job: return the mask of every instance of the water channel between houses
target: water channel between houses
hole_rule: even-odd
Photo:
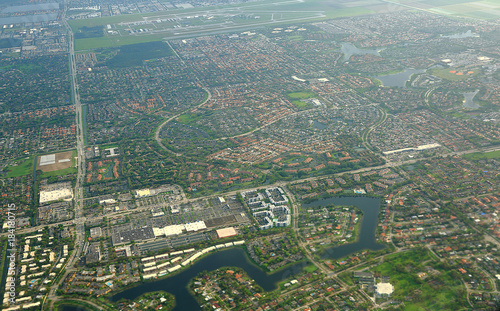
[[[301,272],[309,263],[301,262],[271,274],[265,272],[249,260],[247,253],[243,248],[231,248],[211,254],[194,263],[191,267],[171,277],[141,284],[118,293],[111,297],[111,301],[117,301],[123,298],[133,300],[146,293],[156,291],[165,291],[174,295],[176,299],[176,306],[173,310],[200,310],[200,307],[192,295],[188,292],[187,288],[189,281],[203,271],[212,271],[222,267],[238,267],[244,269],[251,278],[266,291],[271,291],[277,288],[277,283],[290,278]],[[356,242],[326,249],[320,256],[325,259],[337,259],[365,249],[380,250],[386,246],[376,242],[375,231],[378,221],[378,214],[380,210],[380,199],[367,197],[340,197],[319,200],[303,205],[303,209],[320,208],[327,205],[355,206],[363,212],[361,227]],[[83,309],[69,306],[64,306],[60,311],[76,311]]]

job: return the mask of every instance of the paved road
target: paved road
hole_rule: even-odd
[[[162,149],[163,149],[178,156],[182,156],[182,154],[180,153],[176,153],[165,147],[162,142],[160,136],[161,129],[162,129],[164,125],[170,122],[178,117],[183,114],[195,108],[198,108],[202,106],[206,103],[211,99],[211,95],[210,91],[206,88],[202,88],[208,95],[206,99],[201,103],[195,107],[191,107],[173,116],[166,120],[161,124],[158,127],[155,133],[155,139]]]
[[[420,161],[419,159],[412,159],[412,160],[392,162],[379,166],[365,168],[342,172],[334,174],[333,176],[340,176],[346,174],[352,174],[391,167],[402,166],[400,165],[411,164]],[[84,224],[86,217],[81,216],[81,209],[80,211],[80,216],[73,220],[46,225],[42,225],[24,229],[17,231],[20,234],[31,233],[44,228],[45,226],[52,227],[58,226],[60,224],[66,225],[77,224]],[[261,186],[245,189],[241,189],[223,193],[215,193],[212,195],[205,197],[194,198],[188,199],[186,198],[181,201],[176,202],[179,203],[186,203],[218,196],[228,196],[235,195],[239,192],[261,189],[263,187]],[[322,176],[312,177],[290,181],[280,181],[270,185],[266,185],[267,187],[284,186],[302,183],[330,177],[332,177],[327,175]],[[105,217],[109,218],[115,216],[142,212],[150,209],[150,207],[144,207],[131,210],[115,212],[96,217],[97,218],[101,218]],[[486,148],[475,149],[466,151],[449,153],[448,155],[461,155],[470,153],[495,151],[500,150],[500,147],[490,147]],[[1,233],[0,236],[5,236],[9,233]]]
[[[79,94],[77,78],[76,62],[74,50],[74,36],[72,30],[66,20],[67,3],[65,3],[65,9],[61,20],[67,29],[68,34],[69,70],[72,92],[72,99],[75,107],[76,117],[75,121],[77,130],[76,137],[76,146],[78,155],[77,162],[77,178],[74,191],[75,215],[74,224],[76,224],[75,229],[75,247],[66,263],[64,268],[61,273],[64,273],[59,282],[53,282],[49,290],[49,294],[42,304],[42,310],[44,310],[57,299],[56,292],[60,285],[67,275],[73,270],[75,265],[80,257],[81,248],[79,246],[83,242],[85,233],[84,228],[85,218],[82,217],[83,201],[83,189],[82,184],[85,173],[85,156],[84,129],[82,107]]]

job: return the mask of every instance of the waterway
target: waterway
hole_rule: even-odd
[[[341,51],[344,55],[344,61],[348,61],[352,55],[359,55],[370,54],[380,56],[380,55],[378,50],[370,49],[360,49],[355,46],[355,45],[348,43],[341,43],[342,47],[341,46]]]
[[[475,96],[479,91],[480,90],[475,90],[477,91],[462,93],[464,96],[464,102],[463,106],[464,108],[475,109],[480,107],[481,106],[476,103],[475,103],[473,99]]]
[[[116,294],[110,299],[115,302],[123,298],[133,300],[146,293],[160,290],[168,292],[174,295],[176,299],[176,305],[174,310],[200,310],[200,307],[194,298],[188,291],[187,288],[189,281],[203,271],[212,271],[225,266],[238,267],[244,269],[251,278],[266,291],[271,291],[277,288],[277,283],[287,279],[296,274],[300,273],[307,264],[305,263],[299,263],[279,271],[272,274],[268,274],[250,261],[244,249],[240,248],[232,248],[221,251],[209,255],[196,262],[189,268],[171,277],[151,282],[144,283]],[[66,311],[74,311],[72,310],[63,310]]]
[[[402,72],[401,72],[394,74],[374,76],[374,78],[375,78],[381,81],[383,86],[396,87],[400,87],[405,88],[406,86],[406,82],[410,80],[410,77],[414,74],[424,73],[427,69],[407,69]]]
[[[320,208],[328,205],[332,205],[354,206],[361,210],[363,214],[362,222],[360,228],[356,242],[335,247],[328,248],[321,254],[321,258],[326,259],[338,259],[363,250],[379,250],[385,248],[385,245],[377,243],[375,237],[375,231],[377,227],[378,219],[378,215],[380,211],[380,198],[362,197],[336,197],[332,198],[322,199],[303,205],[303,209]]]

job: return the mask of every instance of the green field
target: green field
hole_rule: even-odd
[[[302,110],[307,109],[312,107],[313,106],[308,103],[303,101],[296,100],[293,100],[292,103],[295,106],[300,110]]]
[[[75,50],[79,51],[84,50],[88,50],[100,48],[115,47],[126,45],[150,42],[163,40],[164,34],[150,34],[152,35],[134,36],[109,36],[93,38],[88,38],[75,40]]]
[[[179,116],[177,119],[178,122],[183,124],[188,125],[201,119],[201,116],[195,114],[191,114],[187,113],[189,114],[184,114]]]
[[[72,174],[77,174],[77,168],[75,167],[71,167],[65,169],[49,172],[43,172],[41,176],[43,177],[41,178],[47,178],[53,176],[62,176]]]
[[[426,249],[413,249],[413,250],[386,256],[383,263],[372,270],[390,278],[390,282],[394,287],[394,292],[391,297],[400,301],[404,301],[404,306],[402,310],[459,310],[465,305],[466,301],[465,289],[462,284],[460,278],[456,278],[457,271],[439,262],[436,262],[428,253]],[[420,279],[417,275],[417,273],[429,271],[430,270],[426,279]]]
[[[8,48],[21,46],[22,42],[23,41],[18,39],[12,38],[2,38],[4,39],[0,39],[0,48]]]
[[[160,41],[153,42],[143,43],[129,45],[125,45],[121,47],[119,52],[112,58],[107,61],[106,64],[109,68],[121,68],[133,66],[138,66],[143,64],[141,63],[145,60],[163,57],[171,55],[173,53],[169,46],[165,43]]]
[[[430,70],[430,73],[435,76],[448,80],[453,81],[458,81],[467,79],[478,74],[480,70],[476,68],[464,70],[452,68],[434,68]],[[471,74],[458,75],[454,73],[450,73],[450,71],[464,72],[473,71],[473,73]]]
[[[296,92],[288,93],[286,95],[296,107],[300,110],[302,110],[307,109],[312,107],[312,105],[302,100],[316,97],[316,94],[312,92],[308,91],[300,91]]]
[[[33,172],[34,162],[34,157],[29,157],[28,159],[18,160],[18,164],[19,165],[10,167],[6,177],[10,178],[12,177],[16,177],[23,176],[29,174]]]
[[[104,28],[101,26],[92,27],[88,27],[84,26],[85,27],[80,28],[78,32],[75,32],[74,37],[75,35],[75,39],[91,38],[98,37],[103,37],[104,35]]]
[[[498,151],[494,151],[485,153],[472,153],[464,155],[465,158],[469,160],[473,160],[490,159],[496,159],[500,158],[500,150],[496,150]]]
[[[304,271],[308,273],[311,273],[317,270],[318,268],[314,265],[312,264],[304,268]]]
[[[286,94],[290,99],[294,100],[298,100],[311,98],[316,97],[316,94],[312,92],[308,91],[298,91],[300,92],[295,92]]]

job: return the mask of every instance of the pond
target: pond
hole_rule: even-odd
[[[482,107],[473,101],[475,100],[473,100],[475,96],[479,91],[480,90],[475,90],[477,91],[462,93],[464,96],[464,102],[463,106],[464,108],[475,109],[480,107]]]
[[[370,49],[360,49],[353,45],[354,44],[346,43],[341,43],[342,47],[341,46],[341,51],[344,55],[344,61],[348,61],[352,55],[361,55],[370,54],[380,56],[380,55],[378,50]]]
[[[410,77],[414,74],[424,73],[427,70],[423,69],[407,69],[402,72],[401,72],[394,74],[374,76],[373,77],[381,81],[383,86],[394,87],[401,87],[405,88],[406,86],[406,82],[410,80]]]

